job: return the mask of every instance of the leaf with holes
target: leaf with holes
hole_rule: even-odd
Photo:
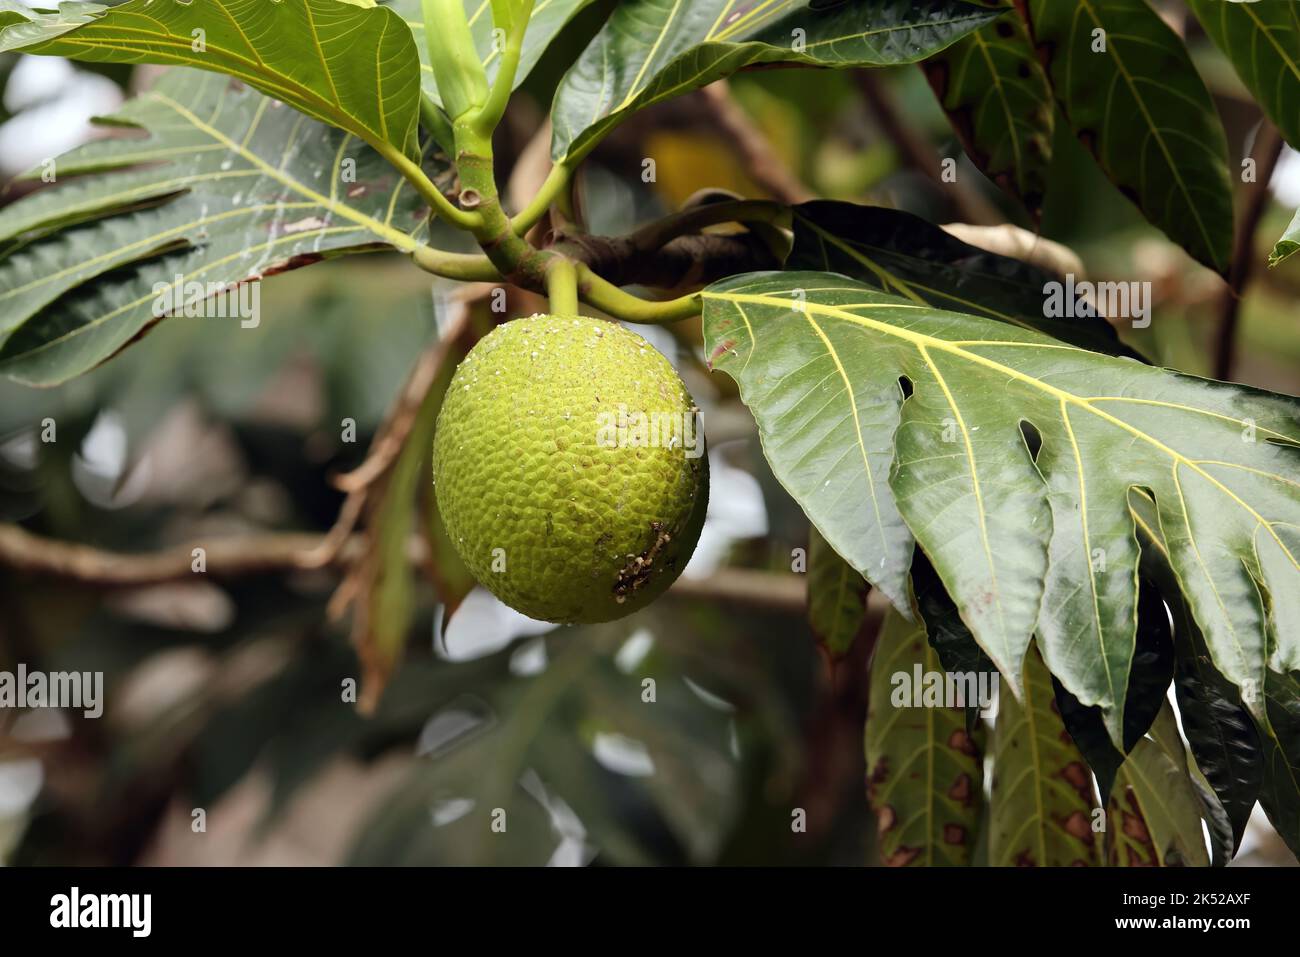
[[[1248,2],[1224,2],[1220,0],[1188,0],[1188,4],[1211,38],[1229,59],[1245,85],[1291,145],[1300,150],[1300,10],[1294,0],[1252,0]]]
[[[555,161],[577,162],[630,113],[704,86],[752,65],[777,63],[842,68],[914,63],[997,17],[999,13],[954,0],[877,0],[871,3],[808,4],[805,0],[772,0],[758,4],[741,0],[625,0],[560,83],[552,113],[554,128],[552,152]]]
[[[1158,227],[1196,259],[1223,274],[1227,269],[1233,235],[1233,214],[1225,134],[1207,90],[1181,40],[1144,0],[1081,0],[1077,3],[1062,3],[1057,0],[1028,0],[1031,33],[1046,57],[1055,92],[1076,135],[1086,144],[1112,182]]]
[[[1085,704],[1102,707],[1112,739],[1121,744],[1125,698],[1135,646],[1138,548],[1127,496],[1132,488],[1148,489],[1156,501],[1173,568],[1219,669],[1238,686],[1261,685],[1267,665],[1290,669],[1300,656],[1300,615],[1290,611],[1300,591],[1300,482],[1294,478],[1300,443],[1300,400],[1233,385],[1216,383],[1076,348],[1004,322],[955,313],[891,296],[834,274],[800,272],[743,274],[702,291],[706,345],[714,367],[733,376],[758,423],[763,449],[776,475],[838,552],[903,609],[913,538],[924,548],[970,631],[1016,689],[1024,653],[1035,632],[1050,670]],[[1029,426],[1040,444],[1035,457],[1025,442]]]
[[[969,865],[979,827],[983,792],[981,735],[968,734],[964,709],[914,699],[916,675],[944,675],[937,656],[927,643],[924,627],[889,610],[873,651],[865,739],[869,801],[877,819],[879,854],[884,863],[891,866]]]
[[[1008,695],[1001,695],[993,735],[993,776],[990,803],[990,863],[996,866],[1065,866],[1100,864],[1100,842],[1092,824],[1097,805],[1091,777],[1084,759],[1067,734],[1055,706],[1050,674],[1035,649],[1025,655],[1021,702]]]
[[[1014,15],[1004,16],[961,39],[936,56],[923,61],[922,66],[935,93],[976,166],[1038,217],[1045,192],[1055,114],[1052,87],[1037,57],[1024,22]]]
[[[418,158],[419,60],[411,32],[392,10],[330,0],[204,0],[190,3],[129,0],[52,39],[20,22],[0,30],[0,49],[100,62],[152,63],[189,66],[233,76],[315,118],[345,130],[412,162]]]
[[[53,384],[82,373],[132,341],[171,309],[159,297],[168,286],[187,303],[263,276],[348,252],[380,248],[412,249],[428,215],[426,205],[384,159],[354,136],[332,129],[226,78],[177,68],[166,73],[155,89],[125,104],[107,123],[132,128],[144,137],[97,140],[57,159],[59,183],[0,210],[0,242],[10,250],[0,262],[0,372],[31,383]],[[211,321],[250,322],[254,316]]]
[[[1121,343],[1114,328],[1099,314],[1083,315],[1071,320],[1047,317],[1045,303],[1052,283],[1061,286],[1061,278],[1033,265],[971,246],[923,219],[904,211],[835,201],[816,200],[794,207],[792,218],[794,245],[785,268],[839,273],[918,303],[984,316],[1040,332],[1095,351],[1136,356]]]

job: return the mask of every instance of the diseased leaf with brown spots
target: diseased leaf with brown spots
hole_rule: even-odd
[[[873,654],[866,734],[868,800],[877,818],[879,859],[887,866],[970,865],[980,819],[983,798],[982,733],[967,734],[964,707],[916,707],[911,692],[916,671],[943,675],[937,655],[929,646],[922,625],[908,622],[893,608],[887,614]]]
[[[1126,758],[1118,773],[1108,810],[1107,857],[1111,866],[1209,866],[1210,860],[1202,829],[1203,804],[1189,771],[1186,750],[1178,731],[1172,710],[1167,702],[1148,736],[1140,740]]]
[[[990,808],[990,863],[999,866],[1088,866],[1100,864],[1101,837],[1093,831],[1094,812],[1098,806],[1090,770],[1070,737],[1057,710],[1049,674],[1034,644],[1025,657],[1023,676],[1023,701],[1018,701],[1009,693],[1001,694],[994,732],[994,766]]]

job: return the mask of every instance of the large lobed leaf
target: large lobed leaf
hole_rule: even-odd
[[[0,262],[0,372],[31,383],[53,384],[82,373],[120,349],[155,322],[156,284],[185,280],[229,286],[349,251],[379,248],[412,249],[427,212],[426,205],[376,152],[353,136],[323,125],[235,81],[195,71],[173,69],[150,91],[127,103],[105,123],[133,128],[145,136],[97,140],[57,159],[58,183],[0,210],[0,248],[9,247]]]
[[[1238,687],[1262,688],[1267,669],[1293,670],[1300,659],[1300,615],[1290,609],[1300,592],[1300,483],[1295,478],[1300,442],[1300,402],[1291,398],[1200,379],[1073,347],[1028,329],[904,300],[827,273],[758,273],[727,279],[703,291],[705,336],[714,367],[731,374],[755,417],[773,471],[833,546],[902,609],[914,535],[977,641],[1017,690],[1025,651],[1036,632],[1048,667],[1083,704],[1101,706],[1112,739],[1122,744],[1123,710],[1135,642],[1138,548],[1128,493],[1144,488],[1155,500],[1172,568],[1220,671]]]
[[[0,30],[0,52],[12,50],[91,61],[185,65],[232,75],[315,118],[347,130],[373,144],[388,144],[411,160],[418,158],[419,62],[411,32],[393,11],[336,0],[202,0],[186,3],[175,0],[130,0],[87,19],[86,4],[71,5],[52,22],[37,15],[32,24],[15,23]],[[72,19],[85,21],[67,31],[60,28]]]
[[[1183,42],[1144,0],[1080,0],[1075,4],[1051,0],[1026,0],[1031,32],[1045,57],[1056,94],[1076,135],[1086,144],[1112,182],[1139,207],[1145,216],[1199,261],[1222,273],[1227,269],[1233,234],[1233,216],[1225,134],[1205,85],[1196,72]]]
[[[841,68],[913,63],[941,49],[1000,14],[956,0],[866,0],[854,3],[809,3],[803,0],[625,0],[560,83],[552,113],[554,128],[552,151],[554,160],[576,162],[629,113],[700,87],[752,65],[779,63]]]

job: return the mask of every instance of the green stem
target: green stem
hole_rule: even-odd
[[[428,246],[419,246],[410,255],[417,266],[430,273],[446,278],[466,282],[502,282],[503,278],[498,270],[486,256],[454,253],[445,251]]]
[[[490,135],[502,119],[513,91],[525,36],[532,12],[533,3],[529,0],[519,12],[516,20],[509,25],[505,48],[502,52],[501,62],[489,95],[473,121],[476,132],[483,136]]]
[[[511,220],[511,229],[517,235],[523,236],[538,223],[553,204],[557,202],[566,192],[570,184],[572,169],[563,163],[553,166],[538,192],[524,209]]]
[[[667,301],[648,301],[626,292],[599,276],[586,265],[579,262],[576,267],[580,295],[583,301],[619,319],[632,323],[661,324],[678,321],[699,314],[702,307],[700,295],[694,294]]]
[[[423,23],[430,63],[442,103],[453,121],[482,106],[488,97],[487,80],[471,31],[462,0],[422,0]]]
[[[494,161],[490,134],[480,134],[468,118],[454,125],[456,137],[456,162],[462,186],[461,203],[466,205],[467,198],[472,199],[478,221],[471,231],[490,260],[506,279],[525,288],[545,289],[549,261],[559,255],[552,251],[538,250],[512,230],[510,220],[502,208],[495,179]]]
[[[436,214],[458,228],[472,231],[480,224],[480,218],[477,214],[458,209],[441,192],[425,173],[419,164],[411,160],[395,147],[382,141],[375,141],[370,144],[392,165],[398,170],[401,174],[431,206]]]
[[[568,316],[576,316],[579,312],[579,304],[577,282],[577,270],[574,262],[566,257],[556,256],[549,264],[547,272],[547,291],[551,313],[555,315]]]

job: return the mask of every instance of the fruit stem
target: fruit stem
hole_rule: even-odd
[[[678,321],[698,314],[701,310],[701,300],[697,293],[666,301],[655,301],[645,300],[626,292],[599,276],[585,264],[579,262],[576,266],[579,294],[583,301],[617,318],[628,322],[646,324],[661,324]]]
[[[566,316],[578,315],[579,311],[577,268],[573,261],[564,256],[554,256],[548,265],[547,274],[547,292],[551,314]]]

